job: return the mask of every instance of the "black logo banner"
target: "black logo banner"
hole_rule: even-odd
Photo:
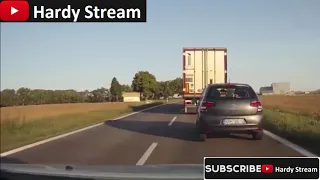
[[[266,158],[215,158],[204,158],[204,178],[207,179],[319,179],[319,158]]]

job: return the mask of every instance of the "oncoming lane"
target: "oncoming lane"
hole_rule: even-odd
[[[102,125],[53,141],[1,158],[2,163],[14,163],[47,164],[68,164],[101,165],[135,165],[139,160],[146,150],[154,141],[163,129],[167,128],[170,121],[174,117],[169,112],[175,112],[180,107],[173,105],[165,105],[116,120],[108,120]]]

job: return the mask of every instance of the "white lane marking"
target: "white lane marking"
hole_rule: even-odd
[[[84,131],[104,124],[104,122],[97,124],[87,127],[67,133],[63,134],[53,137],[37,142],[27,145],[21,147],[5,152],[1,153],[0,156],[1,157],[7,156],[24,150],[40,145],[46,143],[62,138],[66,137],[70,135]],[[176,102],[170,102],[172,103],[168,103],[155,106],[148,108],[135,112],[128,114],[112,119],[113,120],[117,120],[130,116],[146,111],[152,109],[167,105],[178,103]]]
[[[178,117],[176,116],[169,122],[168,126],[171,126],[176,119]]]
[[[152,153],[158,144],[159,143],[154,143],[156,142],[152,143],[143,155],[136,164],[137,165],[144,165],[144,164]]]
[[[263,130],[265,134],[275,140],[292,149],[298,152],[304,156],[309,157],[318,157],[318,155],[314,154],[303,148],[283,138],[274,134],[269,131],[265,130]]]

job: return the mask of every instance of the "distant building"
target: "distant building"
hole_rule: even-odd
[[[290,83],[286,82],[282,82],[278,83],[272,83],[273,93],[276,94],[282,94],[280,95],[290,93]]]
[[[273,90],[272,86],[264,86],[266,87],[261,87],[259,91],[260,91],[260,94],[265,95],[269,94],[273,94]]]
[[[182,98],[182,96],[178,94],[175,94],[171,97],[174,98]]]
[[[271,86],[261,87],[260,90],[260,94],[264,95],[273,94],[282,95],[290,93],[290,83],[286,82],[281,82],[277,83],[272,83]]]
[[[140,102],[140,93],[138,92],[123,92],[122,94],[123,98],[123,102]]]

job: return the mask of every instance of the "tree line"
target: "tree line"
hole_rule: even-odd
[[[70,89],[64,90],[31,89],[26,87],[22,87],[16,90],[12,89],[5,89],[1,91],[1,107],[28,105],[55,104],[66,103],[101,102],[105,102],[122,101],[122,96],[123,92],[139,92],[141,96],[141,99],[155,99],[166,98],[172,96],[176,94],[181,95],[182,91],[182,78],[177,78],[173,80],[163,81],[157,81],[155,76],[147,71],[139,71],[134,75],[131,85],[125,84],[120,84],[115,76],[111,81],[110,88],[101,87],[91,91],[86,90],[84,91],[78,91]]]

